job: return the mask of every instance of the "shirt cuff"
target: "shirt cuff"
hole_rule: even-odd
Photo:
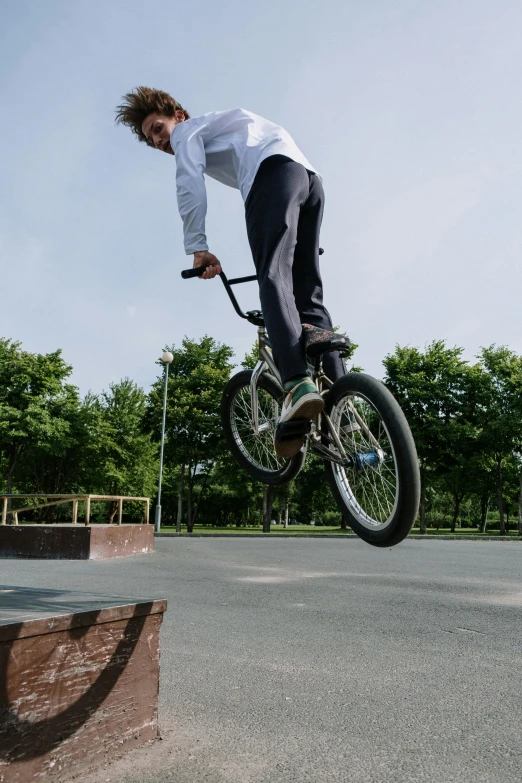
[[[208,245],[205,243],[201,244],[199,244],[189,248],[185,248],[186,255],[191,255],[195,253],[195,252],[199,252],[208,251],[209,249]]]

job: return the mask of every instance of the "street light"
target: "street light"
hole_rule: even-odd
[[[170,364],[173,360],[173,354],[168,351],[164,351],[161,358],[165,368],[164,396],[163,403],[162,428],[161,436],[160,459],[159,477],[158,492],[158,496],[155,514],[155,532],[159,534],[161,523],[161,497],[162,475],[163,465],[164,443],[165,432],[166,414],[167,389],[169,369]]]

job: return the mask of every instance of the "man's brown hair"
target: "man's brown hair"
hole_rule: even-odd
[[[159,113],[171,117],[178,110],[182,110],[186,119],[190,119],[189,113],[171,96],[163,91],[143,86],[139,86],[123,96],[121,105],[116,107],[116,122],[129,127],[139,140],[151,146],[155,145],[148,141],[142,130],[143,121],[150,113]]]

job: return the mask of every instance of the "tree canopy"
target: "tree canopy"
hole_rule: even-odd
[[[405,411],[417,445],[422,476],[422,498],[419,521],[421,532],[432,526],[473,525],[485,530],[495,524],[504,533],[518,510],[522,535],[522,358],[503,345],[483,348],[474,362],[465,361],[462,349],[438,340],[424,347],[399,346],[383,360],[386,383]],[[46,354],[29,353],[13,340],[0,339],[0,473],[5,492],[121,494],[147,496],[154,502],[157,486],[165,368],[158,360],[158,376],[147,393],[127,377],[99,394],[87,393],[83,398],[69,380],[72,368],[64,361],[59,350]],[[190,531],[195,522],[220,526],[255,524],[270,528],[270,519],[283,520],[289,517],[318,524],[343,524],[327,487],[321,459],[310,454],[303,470],[291,484],[268,493],[241,470],[228,452],[221,429],[219,408],[222,391],[234,367],[232,349],[207,336],[195,341],[186,337],[179,346],[168,346],[174,357],[169,368],[162,512],[164,523],[186,525]],[[255,364],[255,350],[243,357],[242,366]],[[41,521],[52,521],[54,511],[44,514]],[[102,512],[111,518],[116,510]]]

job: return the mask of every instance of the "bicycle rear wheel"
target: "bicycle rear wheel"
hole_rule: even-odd
[[[221,418],[226,440],[231,452],[237,461],[255,480],[272,485],[284,484],[294,478],[300,471],[306,456],[302,451],[290,459],[281,458],[274,452],[274,436],[284,394],[278,385],[263,373],[258,380],[258,410],[259,432],[255,435],[252,423],[252,407],[250,389],[251,370],[244,370],[231,377],[224,390],[221,403]]]
[[[412,528],[418,511],[420,496],[420,479],[416,449],[407,420],[394,397],[382,383],[363,373],[349,373],[337,381],[328,394],[325,410],[351,464],[349,467],[325,460],[325,467],[332,492],[339,508],[350,526],[366,542],[379,547],[395,545],[404,539]],[[325,421],[323,425],[323,438],[332,449],[331,434]]]

